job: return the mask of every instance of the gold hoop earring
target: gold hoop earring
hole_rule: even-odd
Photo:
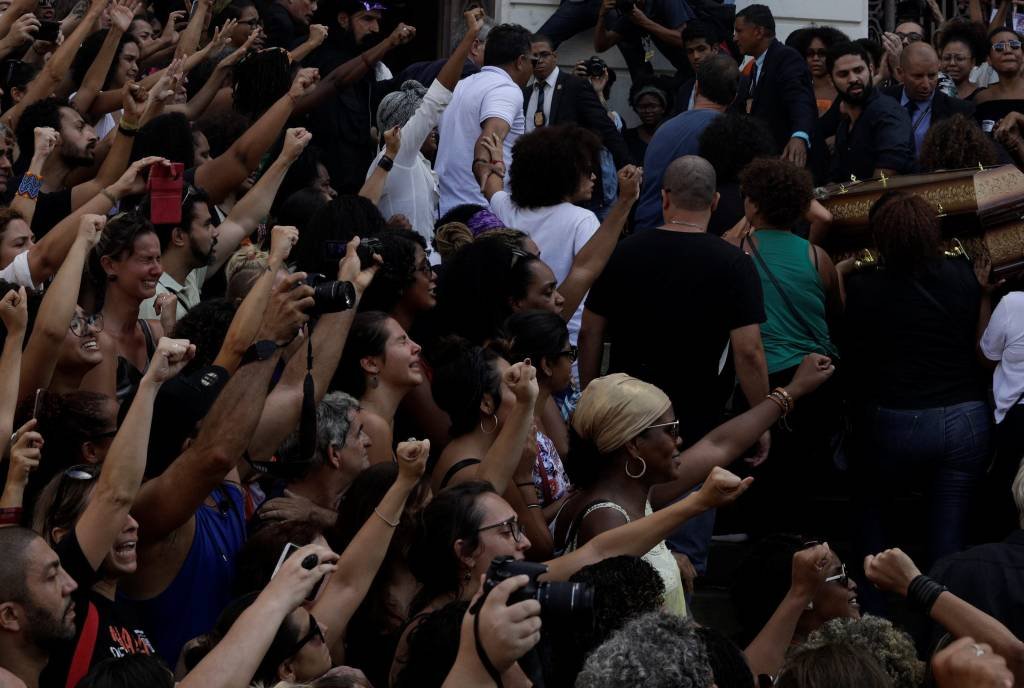
[[[628,477],[634,479],[638,479],[644,476],[647,468],[646,463],[643,458],[638,456],[634,457],[630,456],[627,460],[625,464],[625,472]],[[638,474],[634,474],[629,471],[629,462],[632,458],[636,458],[640,462],[642,467]]]
[[[494,423],[494,424],[491,430],[488,430],[484,428],[483,420],[480,421],[480,427],[481,431],[485,434],[491,434],[495,432],[498,426],[498,420],[496,414],[492,414],[491,417]]]

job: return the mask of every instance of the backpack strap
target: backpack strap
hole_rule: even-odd
[[[75,649],[67,677],[66,688],[75,688],[79,682],[89,671],[97,640],[99,621],[98,612],[94,604],[90,600],[86,617],[80,637]]]

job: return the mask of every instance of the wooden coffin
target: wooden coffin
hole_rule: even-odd
[[[995,273],[1003,274],[1024,269],[1024,173],[1014,166],[1008,165],[986,169],[970,169],[919,175],[911,175],[831,185],[817,190],[817,198],[834,216],[825,246],[833,256],[840,259],[872,246],[868,217],[871,206],[887,191],[900,190],[920,195],[932,204],[941,218],[943,235],[953,244],[957,239],[972,260],[990,259]]]

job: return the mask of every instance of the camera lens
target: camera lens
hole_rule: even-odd
[[[594,605],[594,592],[592,587],[583,583],[552,582],[539,584],[536,597],[540,604],[545,616],[584,618],[592,617]]]

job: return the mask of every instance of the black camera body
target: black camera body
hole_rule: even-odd
[[[637,6],[636,0],[616,0],[615,8],[619,13],[627,16],[632,14],[632,10]]]
[[[356,250],[357,256],[359,257],[361,268],[365,269],[374,264],[373,254],[381,254],[383,244],[379,238],[372,237],[362,238]]]
[[[340,312],[351,309],[355,304],[355,291],[352,282],[329,280],[322,273],[309,273],[306,278],[305,283],[314,289],[314,306],[307,312],[311,316],[318,316],[323,314]]]
[[[509,605],[534,598],[541,604],[542,616],[566,619],[593,621],[594,593],[592,586],[580,583],[556,582],[538,582],[538,577],[548,572],[548,565],[515,559],[510,556],[499,556],[494,559],[488,569],[484,585],[485,595],[503,580],[526,574],[531,582],[511,594],[508,601]]]
[[[584,63],[587,75],[590,77],[599,77],[603,76],[607,68],[607,63],[601,58],[595,55],[587,59]]]

